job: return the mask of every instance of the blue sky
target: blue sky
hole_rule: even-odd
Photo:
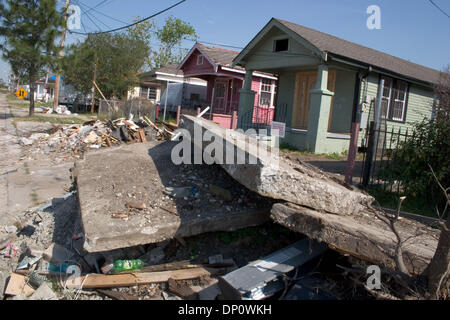
[[[195,29],[201,41],[230,45],[244,47],[273,16],[303,25],[417,63],[440,70],[450,63],[450,19],[431,4],[429,0],[267,0],[188,0],[184,3],[154,19],[161,26],[169,15],[173,15],[191,24]],[[177,0],[72,0],[71,3],[79,5],[82,10],[82,23],[88,32],[123,26],[121,22],[131,22],[134,18],[148,16],[179,1]],[[378,5],[381,10],[381,30],[369,30],[366,26],[367,15],[366,10],[369,5]],[[450,14],[450,0],[432,0],[447,13]],[[0,61],[0,77],[6,79],[9,68],[5,61]],[[83,38],[69,33],[66,43],[71,43]],[[186,40],[182,46],[189,49],[194,44]],[[87,13],[88,7],[97,7]],[[117,20],[106,17],[107,15]]]

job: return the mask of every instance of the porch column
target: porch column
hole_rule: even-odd
[[[327,140],[328,122],[332,98],[334,93],[328,90],[328,66],[324,64],[318,66],[317,82],[316,83],[315,88],[310,91],[310,103],[308,124],[307,143],[308,150],[317,153],[327,153]]]
[[[250,123],[251,123],[253,116],[253,112],[255,96],[256,92],[251,90],[253,75],[253,70],[246,70],[245,81],[242,89],[240,89],[239,105],[238,110],[238,123],[237,127],[245,129],[244,125]]]

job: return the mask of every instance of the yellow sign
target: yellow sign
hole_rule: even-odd
[[[18,91],[17,89],[16,95],[21,99],[25,98],[27,96],[27,92],[22,88],[21,87]]]

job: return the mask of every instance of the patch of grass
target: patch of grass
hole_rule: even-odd
[[[348,152],[349,151],[345,151],[341,153],[339,153],[335,152],[326,154],[320,154],[298,150],[297,148],[287,143],[283,143],[281,144],[280,145],[280,151],[287,153],[293,153],[302,156],[315,157],[320,158],[324,158],[332,160],[343,161],[347,160]]]
[[[47,122],[55,124],[82,124],[86,122],[86,120],[80,118],[74,117],[51,117],[35,115],[36,116],[16,117],[12,120],[18,122],[22,121],[43,122]]]
[[[437,218],[436,212],[434,206],[427,201],[426,199],[412,195],[408,195],[402,205],[401,211],[403,211],[425,216]],[[383,207],[391,209],[396,210],[398,205],[399,197],[404,195],[392,192],[384,191],[381,187],[371,186],[364,190],[374,197],[379,203]]]

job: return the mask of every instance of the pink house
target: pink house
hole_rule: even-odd
[[[227,128],[236,128],[237,124],[237,117],[232,121],[233,110],[239,112],[238,108],[240,95],[240,90],[243,86],[245,75],[245,69],[238,66],[232,66],[232,62],[239,52],[217,47],[209,47],[197,42],[189,52],[177,69],[183,70],[185,77],[193,77],[200,78],[207,81],[207,91],[205,105],[210,106],[212,110],[211,113],[212,120]],[[277,78],[271,74],[255,72],[253,72],[252,90],[256,92],[254,105],[253,116],[249,115],[249,122],[256,124],[265,124],[269,125],[272,121],[274,113],[274,106]]]

